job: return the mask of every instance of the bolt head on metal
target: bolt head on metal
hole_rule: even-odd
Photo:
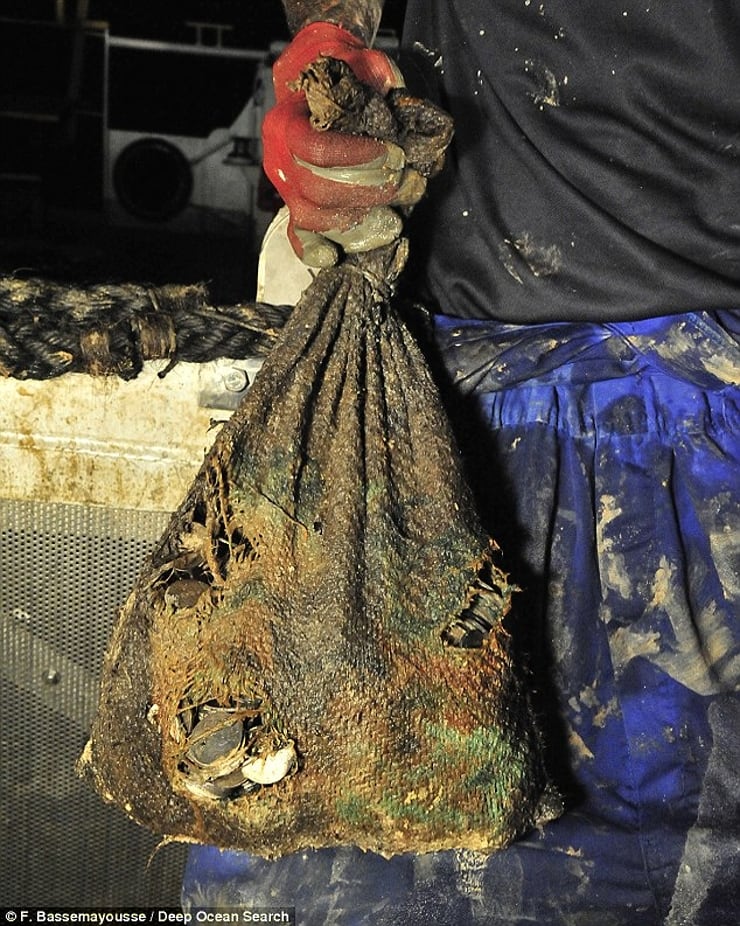
[[[225,389],[230,392],[241,392],[245,390],[249,384],[248,374],[245,370],[234,367],[226,371],[223,376],[223,384]]]

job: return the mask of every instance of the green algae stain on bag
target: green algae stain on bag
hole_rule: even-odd
[[[392,305],[392,285],[406,262],[406,242],[402,241],[320,272],[301,300],[238,411],[225,426],[121,614],[105,662],[99,710],[80,767],[102,795],[158,834],[275,856],[307,847],[354,845],[386,855],[454,848],[495,850],[557,813],[558,802],[544,769],[542,750],[526,695],[514,670],[505,621],[514,591],[496,563],[497,547],[480,525],[446,417],[422,354]]]

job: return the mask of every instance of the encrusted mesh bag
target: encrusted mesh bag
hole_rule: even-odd
[[[321,271],[300,302],[238,411],[224,428],[122,611],[105,663],[100,706],[80,767],[103,796],[158,834],[275,856],[307,847],[352,844],[387,855],[459,847],[494,850],[558,812],[528,702],[514,670],[504,619],[513,590],[496,564],[496,546],[480,525],[446,418],[422,354],[391,304],[392,284],[406,261],[403,241]],[[451,133],[445,116],[400,94],[388,101],[398,140],[427,174],[433,173]]]

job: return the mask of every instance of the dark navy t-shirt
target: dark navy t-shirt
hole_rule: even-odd
[[[740,3],[724,0],[408,0],[404,68],[410,87],[441,102],[455,118],[456,134],[444,177],[436,179],[412,220],[413,261],[440,312],[456,316],[500,319],[517,323],[558,320],[621,320],[706,309],[737,309],[740,304]]]

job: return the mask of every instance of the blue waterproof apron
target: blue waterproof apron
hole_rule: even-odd
[[[192,848],[182,891],[188,907],[296,908],[296,923],[353,926],[464,926],[468,924],[591,924],[727,926],[740,921],[736,896],[740,873],[740,701],[740,438],[738,316],[697,313],[620,324],[565,323],[524,326],[437,317],[437,342],[453,389],[451,406],[487,526],[499,541],[513,578],[521,588],[514,634],[547,735],[551,764],[569,803],[564,818],[487,859],[460,852],[386,860],[351,849],[310,851],[272,862],[206,847]]]

